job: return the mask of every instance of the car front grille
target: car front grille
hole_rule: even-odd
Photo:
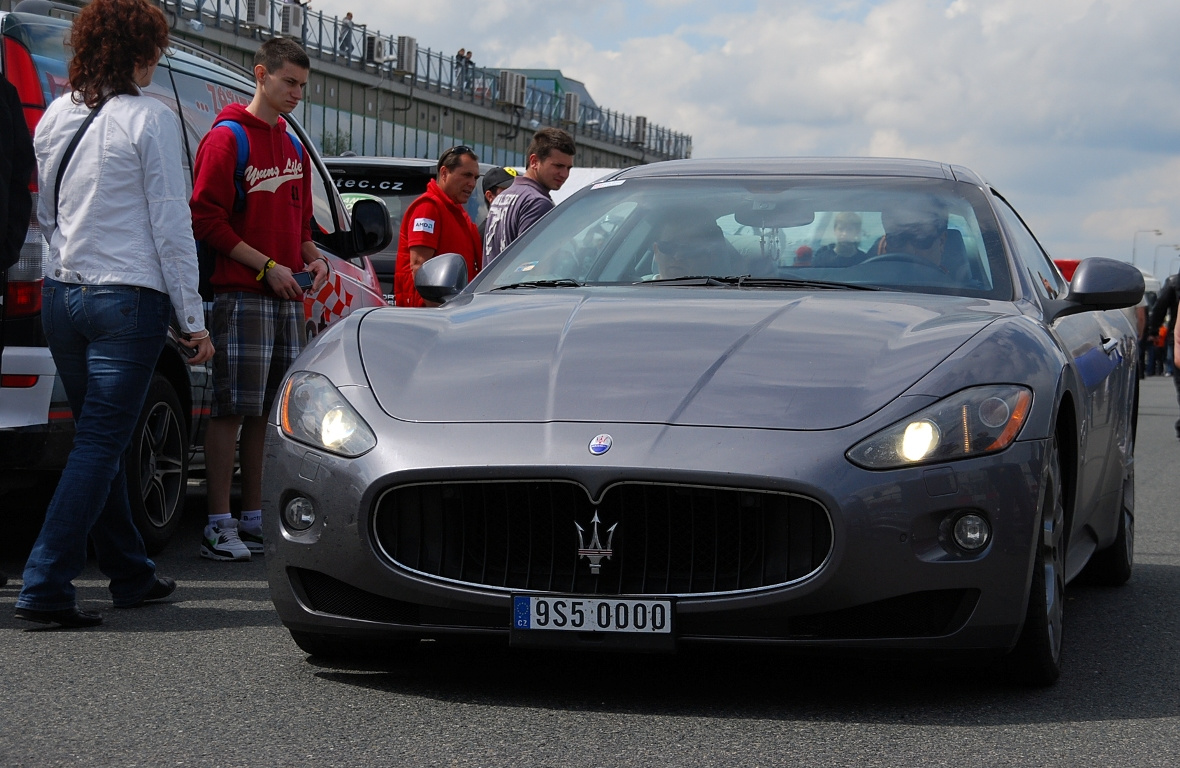
[[[394,488],[381,498],[374,520],[376,540],[387,557],[404,568],[462,583],[510,590],[596,595],[700,595],[755,589],[795,582],[815,573],[826,560],[832,548],[832,529],[826,510],[816,501],[791,494],[754,490],[631,482],[613,485],[595,505],[580,485],[562,481],[424,483]]]

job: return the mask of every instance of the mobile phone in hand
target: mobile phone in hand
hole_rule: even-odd
[[[295,280],[303,291],[309,291],[312,287],[314,280],[313,276],[310,272],[302,271],[292,273]]]
[[[180,351],[185,357],[190,359],[194,357],[198,354],[199,349],[194,347],[189,347],[179,341],[180,339],[189,340],[191,335],[182,331],[175,322],[170,324],[168,331],[170,335],[177,342],[177,346]]]

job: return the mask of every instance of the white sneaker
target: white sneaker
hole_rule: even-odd
[[[250,551],[242,541],[239,535],[237,519],[231,519],[208,524],[204,531],[200,555],[206,558],[221,561],[248,561],[252,558]]]
[[[241,525],[239,521],[239,527],[238,529],[239,537],[253,556],[255,554],[260,555],[264,554],[264,543],[262,527],[252,528]]]

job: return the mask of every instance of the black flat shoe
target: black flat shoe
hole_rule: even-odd
[[[176,583],[174,579],[167,577],[158,577],[155,582],[143,598],[133,604],[115,606],[119,608],[133,608],[138,607],[149,601],[153,601],[162,599],[172,594],[176,587]]]
[[[102,623],[102,617],[99,613],[84,611],[76,607],[55,611],[42,611],[16,607],[15,612],[16,618],[28,621],[44,624],[57,624],[63,627],[72,628],[81,628],[97,626]]]

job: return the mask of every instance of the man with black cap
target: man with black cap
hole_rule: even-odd
[[[512,185],[518,176],[514,168],[496,167],[483,174],[482,181],[483,194],[489,210],[494,199],[502,192]],[[478,226],[481,243],[483,242],[486,234],[487,217]]]

